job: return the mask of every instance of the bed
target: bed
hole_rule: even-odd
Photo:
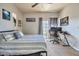
[[[24,56],[22,55],[29,56],[34,56],[32,55],[36,56],[37,54],[37,56],[42,55],[46,55],[47,57],[47,48],[46,43],[42,35],[25,35],[19,39],[12,40],[8,41],[4,41],[0,42],[0,55],[5,55],[18,56]]]

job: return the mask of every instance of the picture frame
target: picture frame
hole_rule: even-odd
[[[26,22],[35,22],[37,20],[34,18],[26,18]]]
[[[18,20],[18,25],[20,28],[22,24],[21,20]]]
[[[60,20],[60,26],[65,26],[69,25],[69,16],[67,16],[61,19]]]
[[[11,16],[9,11],[4,9],[2,9],[2,19],[7,20],[11,21],[10,20]]]

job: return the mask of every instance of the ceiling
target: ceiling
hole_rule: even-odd
[[[35,3],[17,3],[15,4],[18,9],[22,12],[24,13],[29,12],[58,12],[63,8],[69,4],[67,3],[40,3],[36,6],[33,8],[32,9],[32,5]]]

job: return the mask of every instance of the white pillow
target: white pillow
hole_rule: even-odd
[[[3,34],[0,34],[0,42],[3,41],[5,41],[5,37],[4,39]]]
[[[21,36],[25,36],[24,35],[20,30],[19,33]]]
[[[14,40],[15,38],[13,34],[14,33],[5,33],[7,34],[3,34],[7,42],[9,40]]]

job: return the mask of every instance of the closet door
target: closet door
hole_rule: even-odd
[[[40,17],[39,20],[39,30],[38,34],[43,34],[42,22],[42,17]]]

